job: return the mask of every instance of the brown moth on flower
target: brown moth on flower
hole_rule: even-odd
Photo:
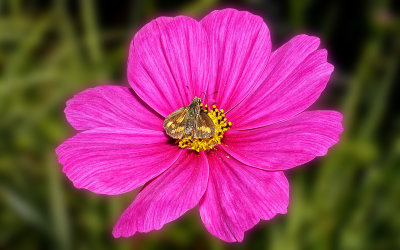
[[[171,137],[175,139],[192,138],[199,139],[210,138],[214,136],[215,132],[215,126],[212,120],[208,114],[207,110],[202,109],[201,99],[198,97],[194,97],[190,105],[186,107],[183,107],[171,113],[164,121],[163,126],[167,134]]]

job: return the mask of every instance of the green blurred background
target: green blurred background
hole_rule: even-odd
[[[78,1],[0,0],[0,249],[260,249],[400,249],[400,131],[399,86],[400,32],[399,1],[319,1],[315,0],[265,1],[260,0],[234,1],[205,0],[201,1],[104,1],[84,0]],[[260,224],[247,233],[243,243],[227,244],[211,236],[201,223],[196,209],[178,220],[153,233],[139,235],[126,239],[112,239],[111,229],[121,213],[135,197],[135,191],[121,196],[107,197],[76,189],[62,173],[54,151],[57,145],[75,133],[64,117],[65,102],[74,94],[88,87],[108,83],[126,83],[126,62],[129,42],[135,32],[145,23],[157,16],[184,14],[200,18],[215,8],[234,7],[247,10],[264,17],[270,28],[274,50],[296,34],[306,33],[321,36],[322,44],[329,52],[329,59],[336,67],[328,87],[314,108],[338,109],[343,113],[345,131],[340,142],[329,151],[328,155],[302,167],[286,172],[291,184],[289,213]]]

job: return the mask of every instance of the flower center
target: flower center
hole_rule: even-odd
[[[213,122],[215,127],[215,132],[212,138],[197,139],[189,137],[182,139],[178,139],[176,142],[180,148],[189,148],[198,152],[201,150],[205,150],[212,149],[216,145],[220,144],[223,137],[224,132],[231,128],[232,123],[227,121],[225,117],[224,110],[222,109],[217,109],[214,104],[211,111],[208,110],[207,103],[204,107],[204,111],[209,115]],[[203,107],[203,104],[200,105]]]

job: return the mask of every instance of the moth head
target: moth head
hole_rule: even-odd
[[[193,104],[200,105],[201,103],[201,99],[198,97],[194,97],[192,101]]]

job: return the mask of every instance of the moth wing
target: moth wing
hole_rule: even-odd
[[[194,138],[210,138],[214,136],[215,130],[215,126],[212,120],[208,115],[206,112],[202,111],[197,117],[196,122],[195,120]]]
[[[175,139],[181,139],[184,135],[184,130],[188,112],[188,108],[187,107],[183,107],[179,109],[170,114],[164,121],[163,127],[167,134],[171,137]]]

